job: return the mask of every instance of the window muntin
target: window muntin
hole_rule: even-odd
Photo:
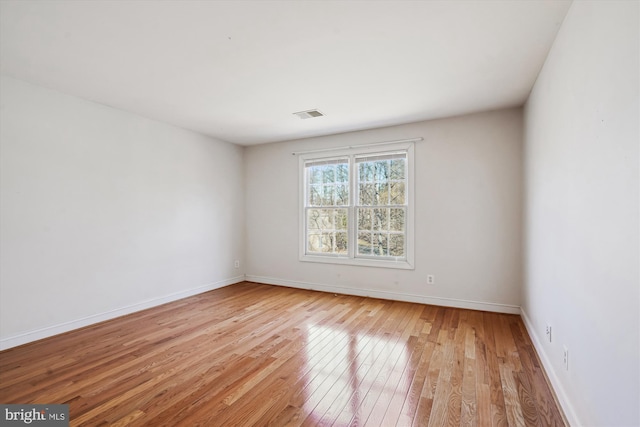
[[[413,143],[395,144],[383,147],[351,149],[301,155],[301,215],[300,226],[301,234],[300,257],[301,261],[309,261],[409,269],[413,268],[413,246],[412,165]]]

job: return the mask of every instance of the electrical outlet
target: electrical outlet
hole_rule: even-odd
[[[568,350],[566,346],[563,346],[563,364],[566,371],[570,370],[569,369],[569,361],[568,356],[569,358]]]
[[[235,260],[234,265],[235,268],[239,268],[240,266],[240,262],[239,260]]]
[[[552,329],[551,325],[547,324],[546,327],[546,333],[547,339],[551,344],[552,340]]]
[[[435,276],[433,275],[427,275],[427,284],[433,285],[434,283],[435,285]]]

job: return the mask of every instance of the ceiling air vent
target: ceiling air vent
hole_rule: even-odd
[[[306,119],[325,116],[325,115],[318,110],[316,109],[312,109],[314,110],[309,110],[297,112],[293,113],[293,114],[297,116],[301,119]]]

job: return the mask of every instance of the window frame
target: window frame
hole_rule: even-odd
[[[376,144],[354,147],[303,153],[299,155],[299,199],[298,203],[299,215],[299,261],[310,262],[401,269],[414,269],[414,251],[415,247],[414,236],[414,211],[415,205],[414,188],[415,184],[414,173],[414,141],[398,143]],[[356,210],[358,205],[357,196],[358,172],[356,158],[367,156],[401,153],[406,153],[406,176],[405,191],[406,207],[405,230],[405,257],[383,257],[358,255],[356,246],[352,243],[356,241],[357,225]],[[349,193],[347,235],[348,247],[347,255],[331,254],[307,254],[307,200],[306,163],[312,161],[319,161],[340,158],[348,157],[349,171]]]

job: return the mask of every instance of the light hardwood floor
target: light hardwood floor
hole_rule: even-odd
[[[349,426],[565,426],[523,323],[518,316],[331,294],[244,282],[12,349],[0,353],[0,403],[69,403],[72,426],[236,426],[298,425]]]

